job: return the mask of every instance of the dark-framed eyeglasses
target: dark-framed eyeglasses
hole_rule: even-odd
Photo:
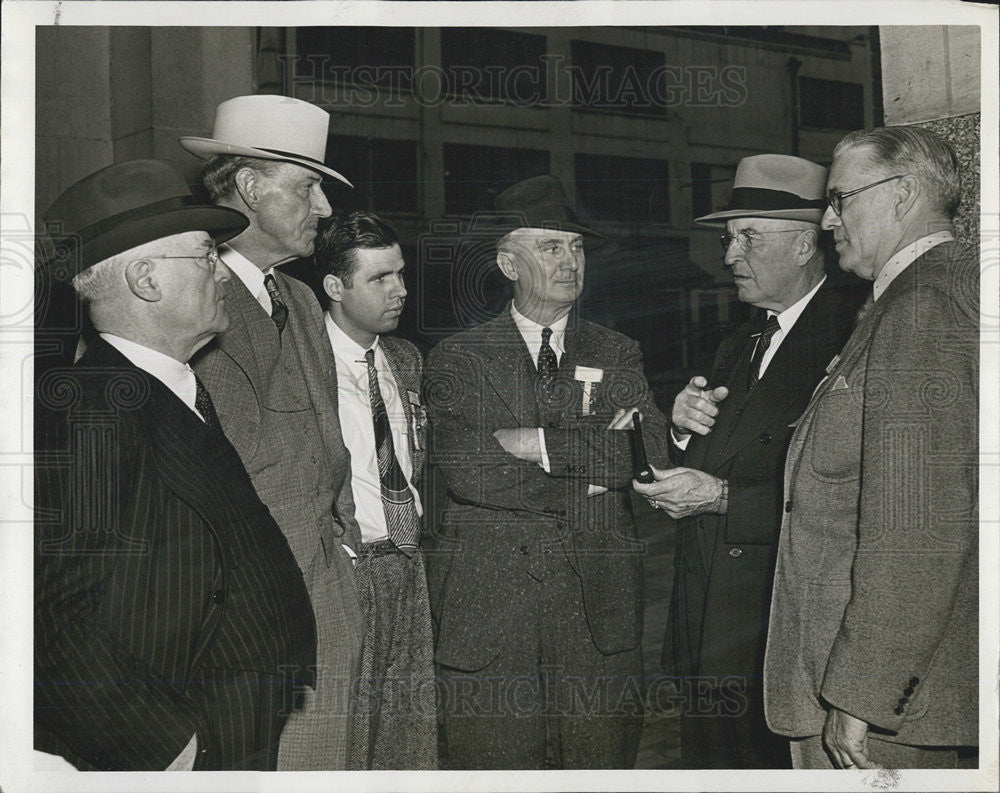
[[[181,260],[185,259],[192,260],[196,260],[205,268],[212,272],[214,272],[220,261],[220,257],[216,246],[214,244],[200,256],[154,256],[149,258],[172,260],[176,259]]]
[[[762,235],[769,234],[792,233],[800,233],[805,229],[786,229],[784,230],[758,231],[742,230],[733,235],[727,232],[720,235],[719,239],[721,247],[724,251],[728,251],[733,240],[735,240],[742,251],[746,252],[750,251],[756,238]]]
[[[838,190],[828,190],[827,195],[827,199],[830,207],[839,218],[843,208],[843,200],[848,197],[852,196],[879,185],[904,177],[904,174],[889,177],[866,185],[846,192],[842,192]]]

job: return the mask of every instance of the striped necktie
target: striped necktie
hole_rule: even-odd
[[[277,328],[280,336],[285,326],[288,316],[288,309],[286,305],[283,301],[277,283],[272,273],[265,276],[264,283],[272,304],[271,317]]]
[[[762,331],[758,334],[758,338],[755,350],[752,357],[748,374],[747,390],[752,390],[760,380],[759,372],[763,359],[764,355],[769,347],[773,336],[780,328],[776,315],[772,315],[768,319]]]

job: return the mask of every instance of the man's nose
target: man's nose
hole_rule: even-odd
[[[219,259],[215,267],[214,277],[215,283],[224,283],[229,281],[232,274],[227,265]]]
[[[393,297],[401,298],[405,298],[408,294],[403,277],[399,276],[395,282],[395,287],[393,291]]]
[[[572,251],[564,251],[561,257],[560,266],[564,269],[574,271],[578,270],[582,261],[582,254],[578,254]]]
[[[332,213],[332,209],[326,196],[320,185],[316,184],[313,188],[312,212],[324,218],[329,217]]]
[[[821,219],[821,228],[824,230],[830,230],[837,226],[841,226],[841,219],[833,210],[831,206],[827,206]]]
[[[743,252],[736,238],[734,237],[725,251],[724,256],[724,265],[727,267],[732,267]]]

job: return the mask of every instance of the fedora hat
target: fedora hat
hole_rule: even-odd
[[[494,199],[493,228],[500,236],[518,228],[533,228],[552,229],[599,237],[604,236],[579,224],[575,212],[566,195],[563,185],[556,177],[549,175],[540,175],[523,180],[504,190]]]
[[[206,231],[217,244],[235,237],[249,225],[247,217],[236,210],[197,203],[184,178],[168,163],[152,159],[139,159],[108,166],[80,180],[60,195],[44,215],[45,222],[51,228],[57,254],[44,263],[50,267],[62,262],[70,271],[70,277],[99,262],[130,249],[164,237],[191,231]]]
[[[330,114],[311,103],[290,97],[277,95],[252,95],[235,97],[217,105],[212,138],[186,136],[179,138],[180,145],[189,152],[203,159],[218,155],[235,155],[295,163],[335,178],[349,186],[354,187],[345,177],[324,164]]]
[[[744,158],[738,163],[729,204],[724,209],[695,219],[696,223],[708,225],[724,225],[729,218],[755,217],[805,221],[819,223],[826,206],[825,191],[828,169],[810,161],[790,155],[764,154]]]

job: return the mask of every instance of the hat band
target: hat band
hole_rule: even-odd
[[[256,149],[276,155],[280,157],[295,160],[304,160],[319,166],[326,168],[325,163],[303,154],[268,148],[255,146]]]
[[[826,203],[825,198],[813,199],[805,199],[791,192],[764,188],[733,188],[727,210],[760,210],[764,211],[802,209],[825,209]]]
[[[112,230],[119,225],[137,219],[185,208],[198,204],[197,200],[192,195],[171,197],[151,204],[145,205],[110,216],[76,231],[65,231],[60,235],[63,240],[68,238],[84,243],[96,238]]]

